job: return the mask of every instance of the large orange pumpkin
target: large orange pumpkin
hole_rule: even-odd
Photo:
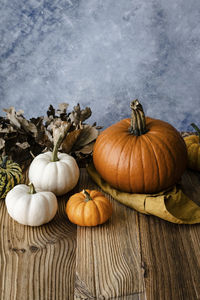
[[[118,190],[135,193],[156,193],[169,187],[177,183],[181,177],[186,167],[187,159],[187,151],[185,143],[178,131],[172,126],[166,122],[159,120],[145,117],[142,106],[137,99],[131,103],[132,114],[132,118],[122,120],[106,129],[99,135],[94,146],[93,161],[96,169],[105,181]]]

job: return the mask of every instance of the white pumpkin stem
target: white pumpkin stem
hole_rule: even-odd
[[[60,146],[61,145],[64,138],[63,139],[63,135],[61,135],[58,139],[55,145],[54,146],[52,156],[52,162],[55,162],[59,160],[58,157],[58,150]]]
[[[83,193],[85,197],[85,202],[89,202],[87,201],[93,200],[89,193],[85,190],[83,190]]]
[[[34,183],[29,183],[29,188],[30,186],[29,193],[31,194],[35,194],[36,192],[35,188],[33,184]]]
[[[68,123],[68,124],[65,129],[63,134],[60,135],[57,141],[54,145],[52,156],[52,162],[54,162],[59,161],[58,154],[58,150],[60,147],[68,132],[71,125],[71,123]]]
[[[198,126],[196,124],[192,123],[191,124],[191,125],[196,131],[199,137],[199,144],[200,142],[200,130]]]
[[[4,156],[2,159],[2,163],[1,163],[0,167],[6,169],[7,162],[8,158],[8,156]]]
[[[130,106],[132,110],[131,122],[131,126],[129,129],[130,133],[135,135],[138,136],[139,136],[147,132],[145,115],[143,109],[143,108],[139,101],[136,99],[131,102]]]

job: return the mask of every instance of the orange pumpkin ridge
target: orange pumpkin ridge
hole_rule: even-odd
[[[157,193],[177,183],[180,179],[186,167],[187,159],[187,151],[185,143],[178,131],[170,124],[161,120],[145,117],[142,106],[137,99],[131,103],[132,114],[132,118],[122,120],[104,130],[98,137],[94,145],[93,158],[94,166],[103,179],[112,186],[119,190],[132,193]]]
[[[102,223],[106,222],[112,213],[112,206],[108,199],[100,192],[95,190],[90,190],[86,189],[79,193],[72,195],[69,199],[66,206],[66,213],[70,221],[80,226],[95,226]]]

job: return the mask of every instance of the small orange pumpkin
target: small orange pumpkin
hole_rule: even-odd
[[[191,125],[196,131],[198,135],[191,135],[184,138],[187,147],[188,155],[188,167],[191,169],[198,171],[200,171],[200,130],[193,122]]]
[[[137,99],[131,103],[132,117],[121,121],[107,128],[99,135],[94,145],[93,160],[97,172],[101,175],[104,180],[117,189],[122,191],[134,193],[157,193],[177,183],[181,177],[186,167],[187,159],[187,151],[185,143],[179,132],[172,126],[166,122],[151,118],[145,116],[142,106]]]
[[[66,208],[66,213],[70,221],[80,226],[95,226],[103,223],[107,221],[110,217],[112,213],[112,206],[110,202],[100,191],[94,190],[87,190],[75,194],[70,197],[67,203]]]

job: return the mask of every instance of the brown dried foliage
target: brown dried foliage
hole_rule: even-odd
[[[71,112],[67,111],[69,105],[66,103],[60,103],[57,111],[51,104],[48,109],[46,116],[42,116],[28,120],[24,116],[22,110],[16,111],[14,107],[3,110],[7,113],[5,117],[0,116],[0,155],[7,155],[14,161],[23,166],[27,166],[35,156],[42,152],[53,149],[53,145],[57,140],[60,134],[67,130],[67,134],[63,141],[60,151],[63,152],[68,153],[75,157],[80,166],[84,165],[89,160],[90,160],[93,149],[93,145],[98,135],[100,127],[97,127],[96,124],[91,125],[84,123],[91,115],[91,109],[88,107],[82,109],[78,103]]]

